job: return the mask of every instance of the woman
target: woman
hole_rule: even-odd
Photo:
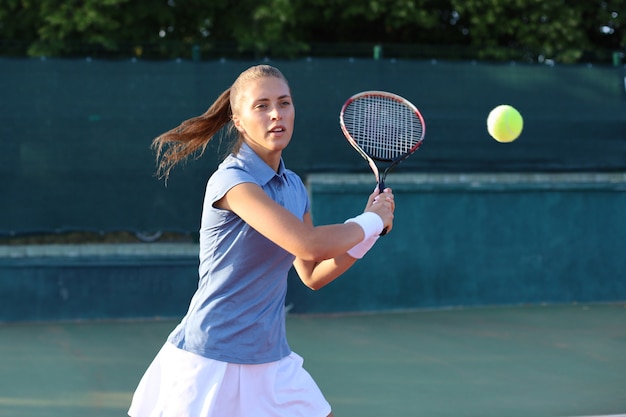
[[[302,358],[290,350],[286,339],[284,303],[289,269],[293,265],[304,284],[313,289],[319,289],[335,279],[371,248],[384,227],[392,228],[394,206],[393,195],[388,188],[383,194],[375,191],[369,196],[364,213],[341,224],[313,227],[307,192],[300,178],[285,168],[281,155],[291,139],[294,126],[295,112],[288,82],[279,70],[267,65],[258,65],[245,70],[202,116],[190,119],[154,140],[160,174],[167,178],[172,167],[193,153],[202,152],[211,138],[226,124],[236,131],[238,139],[231,152],[207,182],[200,234],[199,286],[190,303],[188,312],[172,333],[144,375],[135,393],[129,412],[130,416],[221,417],[332,417],[330,406],[311,377],[302,367]]]

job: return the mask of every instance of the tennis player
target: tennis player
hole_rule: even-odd
[[[288,271],[293,265],[304,284],[313,289],[319,289],[334,280],[350,267],[372,247],[384,227],[392,230],[394,206],[392,190],[374,191],[367,199],[364,212],[340,224],[314,227],[309,210],[308,194],[300,178],[285,167],[282,152],[290,142],[294,128],[295,110],[288,82],[279,70],[266,64],[246,69],[203,115],[188,120],[153,140],[160,174],[166,178],[174,166],[192,154],[203,151],[209,141],[223,127],[228,125],[237,138],[231,152],[209,179],[206,189],[200,232],[199,285],[185,316],[169,336],[140,381],[128,413],[134,417],[162,416],[183,417],[332,417],[331,407],[303,365],[303,359],[290,349],[286,337],[284,309]]]

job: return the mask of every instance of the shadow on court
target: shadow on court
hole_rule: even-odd
[[[591,304],[540,307],[481,308],[359,315],[327,316],[288,316],[288,333],[292,349],[305,358],[305,366],[314,377],[333,406],[335,417],[429,417],[490,416],[552,417],[626,414],[626,304]],[[125,416],[134,388],[176,321],[144,321],[140,322],[103,322],[0,325],[0,417],[102,417]]]

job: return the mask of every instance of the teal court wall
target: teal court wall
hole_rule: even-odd
[[[397,174],[391,173],[386,184],[394,189],[397,205],[393,231],[380,239],[370,253],[321,293],[313,295],[294,285],[293,312],[310,312],[382,310],[466,306],[626,300],[626,174],[509,173],[505,174]],[[320,174],[309,176],[308,183],[313,199],[312,211],[315,221],[321,224],[339,222],[362,209],[362,196],[372,191],[373,175],[346,175]]]
[[[328,313],[440,308],[469,306],[622,301],[626,298],[626,173],[392,174],[386,182],[394,189],[397,205],[394,229],[389,235],[381,238],[371,252],[338,280],[315,293],[305,287],[290,273],[287,303],[292,313]],[[197,283],[197,247],[192,245],[142,244],[125,246],[29,247],[0,249],[0,321],[22,321],[72,319],[177,317],[184,313]],[[361,211],[366,197],[373,188],[373,176],[369,174],[312,174],[306,178],[312,201],[312,213],[316,224],[341,222]]]
[[[0,322],[117,319],[137,319],[141,318],[178,317],[184,311],[197,284],[197,268],[198,250],[195,244],[125,244],[0,246]]]

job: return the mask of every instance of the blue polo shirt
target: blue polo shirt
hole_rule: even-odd
[[[245,182],[257,184],[275,201],[301,219],[309,209],[308,193],[300,177],[286,168],[282,159],[277,173],[270,167],[244,143],[238,154],[227,157],[208,181],[205,196],[200,233],[200,245],[199,286],[190,303],[188,312],[167,340],[180,348],[213,359],[230,363],[255,364],[277,361],[291,353],[286,337],[284,304],[287,288],[287,277],[295,257],[263,236],[232,212],[214,208],[213,204],[224,196],[234,186]]]

